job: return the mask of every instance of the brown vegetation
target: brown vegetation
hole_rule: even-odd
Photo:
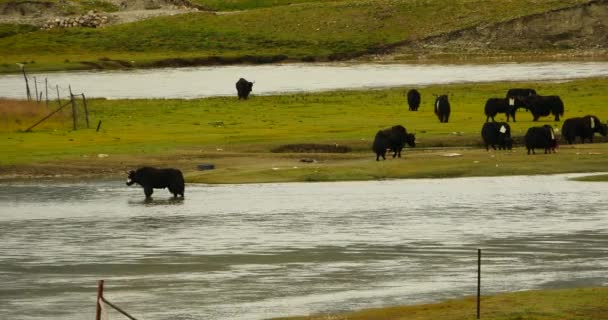
[[[7,99],[0,98],[0,127],[0,131],[8,132],[13,131],[24,130],[29,126],[42,118],[56,108],[56,104],[50,105],[47,107],[46,103],[41,102]],[[70,117],[66,110],[53,116],[47,121],[39,126],[42,128],[53,128],[64,127],[68,121]]]

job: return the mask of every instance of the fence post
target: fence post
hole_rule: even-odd
[[[72,107],[73,126],[73,131],[77,130],[77,114],[76,105],[73,93],[72,94],[71,86],[69,86],[69,90]]]
[[[82,93],[83,103],[85,115],[86,125],[87,128],[90,128],[89,123],[89,117],[87,104],[85,95],[86,94]]]
[[[101,125],[102,121],[100,119],[97,126],[96,132],[99,132]]]
[[[37,81],[36,77],[34,75],[33,79],[34,79],[35,88],[36,98],[36,102],[39,102],[38,97]]]
[[[25,80],[26,86],[26,92],[28,101],[31,101],[31,93],[27,76],[25,71],[25,67],[24,65],[20,65],[22,70],[23,75]]]
[[[478,249],[478,264],[477,291],[477,318],[475,319],[480,319],[480,305],[481,285],[481,249]]]
[[[98,280],[97,300],[96,301],[96,320],[100,320],[101,318],[101,300],[103,296],[104,282],[104,280]]]
[[[57,96],[58,104],[61,105],[60,94],[58,85],[56,85]]]
[[[48,78],[45,78],[45,101],[47,109],[48,111],[48,101],[49,103],[48,98]]]

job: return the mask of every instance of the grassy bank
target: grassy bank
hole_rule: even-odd
[[[41,114],[9,114],[7,110],[19,110],[14,107],[4,107],[4,123],[0,123],[0,172],[6,176],[14,175],[53,176],[57,174],[92,175],[122,175],[125,169],[144,164],[178,167],[187,172],[187,181],[217,183],[250,182],[359,180],[422,177],[446,177],[605,171],[608,164],[608,144],[562,145],[557,154],[528,156],[521,146],[521,139],[528,127],[549,123],[559,129],[562,125],[548,117],[535,124],[530,114],[520,111],[517,122],[512,124],[512,133],[520,144],[511,152],[487,152],[481,146],[480,130],[485,118],[483,106],[487,97],[502,96],[509,87],[535,87],[539,93],[561,95],[566,105],[566,117],[594,114],[604,121],[608,118],[605,102],[608,98],[608,79],[590,79],[559,83],[511,83],[465,84],[419,88],[424,98],[419,112],[407,111],[403,88],[299,94],[276,96],[254,96],[248,101],[239,101],[234,97],[213,98],[192,100],[91,100],[89,106],[93,127],[101,120],[101,130],[97,133],[94,128],[71,131],[71,122],[60,117],[33,132],[20,132],[39,118]],[[369,147],[377,130],[400,123],[417,136],[417,148],[405,150],[404,158],[377,162]],[[322,144],[346,146],[353,151],[346,153],[331,153],[271,152],[286,144]],[[440,124],[432,111],[433,93],[449,92],[453,110],[450,123]],[[210,171],[197,171],[196,166],[204,163],[214,163],[218,169]],[[305,158],[315,162],[301,162]]]
[[[304,3],[288,6],[276,6],[220,15],[204,12],[158,18],[100,29],[80,28],[31,32],[0,38],[0,72],[19,72],[16,63],[28,63],[27,67],[29,71],[44,70],[111,68],[169,66],[244,62],[311,61],[342,60],[368,53],[378,53],[396,43],[423,38],[477,25],[486,25],[527,15],[588,2],[581,0],[518,0],[503,2],[475,0],[381,1],[329,1]],[[109,60],[119,61],[116,63],[104,63]]]
[[[608,287],[593,288],[535,291],[522,292],[483,297],[481,318],[488,320],[514,320],[518,319],[551,320],[559,319],[582,320],[595,320],[608,319]],[[438,319],[447,320],[455,320],[474,319],[476,315],[476,300],[472,297],[431,304],[373,309],[341,314],[280,318],[282,320],[320,320],[324,319],[349,320],[432,320]]]

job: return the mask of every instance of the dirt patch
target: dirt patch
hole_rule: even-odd
[[[479,54],[495,55],[504,52],[532,52],[536,51],[587,52],[595,51],[601,54],[606,54],[608,47],[608,0],[595,0],[584,4],[531,15],[489,25],[480,25],[426,38],[418,41],[410,41],[396,44],[389,48],[383,48],[385,52],[390,53],[386,56],[411,55],[421,57],[446,53]]]
[[[280,146],[272,150],[272,152],[277,153],[347,153],[352,151],[351,147],[335,144],[289,144]]]

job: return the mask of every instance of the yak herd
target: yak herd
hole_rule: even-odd
[[[564,104],[561,98],[555,95],[543,96],[537,94],[536,90],[529,88],[514,88],[508,90],[505,98],[488,98],[483,109],[487,119],[481,130],[482,141],[488,151],[490,146],[495,150],[511,150],[513,146],[513,140],[511,136],[511,129],[508,123],[511,119],[516,122],[516,111],[521,108],[531,113],[535,122],[540,118],[553,115],[556,122],[564,115]],[[393,152],[393,157],[401,157],[401,152],[406,144],[411,147],[415,147],[415,135],[407,132],[406,128],[399,124],[390,128],[378,131],[375,136],[372,148],[376,155],[376,160],[385,159],[387,151]],[[586,140],[593,143],[593,137],[596,132],[606,137],[608,131],[607,124],[601,123],[600,119],[593,115],[588,115],[583,117],[571,118],[565,120],[562,127],[562,138],[570,144],[574,143],[576,138],[580,138],[583,144]],[[543,149],[545,153],[555,152],[558,143],[554,129],[550,124],[529,128],[524,138],[525,145],[528,153],[535,154],[535,149]],[[448,95],[437,95],[434,104],[434,112],[441,123],[448,123],[451,111]],[[421,101],[421,93],[415,89],[411,89],[406,93],[409,111],[418,111]],[[241,78],[235,83],[239,99],[247,99],[249,94],[252,90],[253,83]],[[499,114],[505,114],[507,122],[496,122],[495,117]]]
[[[535,122],[541,117],[553,115],[556,122],[564,115],[564,104],[559,96],[540,96],[534,89],[522,88],[509,89],[504,98],[487,98],[484,109],[486,120],[481,129],[481,135],[486,149],[511,150],[514,142],[511,136],[510,120],[516,121],[516,111],[521,108],[525,109],[531,113]],[[129,172],[127,185],[138,184],[142,186],[147,200],[151,197],[154,188],[167,188],[175,197],[184,196],[184,181],[182,173],[177,169],[159,169],[148,167],[144,167]],[[401,157],[401,153],[406,144],[415,148],[415,135],[407,132],[406,128],[401,125],[397,125],[390,128],[378,131],[371,146],[376,155],[376,161],[385,160],[387,151],[393,152],[393,158]],[[608,125],[601,122],[599,118],[593,115],[566,119],[562,125],[561,136],[567,143],[572,144],[578,137],[583,144],[587,141],[592,142],[595,132],[605,137],[608,132]],[[529,127],[524,137],[524,141],[528,154],[535,154],[535,149],[543,149],[545,153],[555,152],[558,143],[554,129],[551,125]],[[441,123],[448,123],[451,111],[448,95],[440,95],[435,98],[434,112]],[[254,83],[241,78],[236,83],[238,99],[248,99]],[[421,101],[421,94],[415,89],[411,89],[406,93],[409,111],[418,111]],[[507,122],[495,122],[495,115],[505,114]]]
[[[527,88],[515,88],[509,90],[504,98],[487,98],[484,109],[486,120],[481,129],[482,139],[487,151],[491,147],[495,150],[512,150],[514,140],[511,136],[510,120],[516,121],[516,111],[521,108],[531,113],[535,122],[540,118],[553,115],[556,122],[564,115],[564,103],[558,95],[542,96],[537,94],[536,90]],[[584,144],[587,140],[592,143],[595,132],[605,137],[608,132],[608,125],[601,122],[599,118],[593,115],[588,115],[583,117],[569,118],[564,121],[561,131],[561,136],[567,143],[572,144],[578,137]],[[388,129],[378,131],[373,142],[372,149],[376,154],[376,160],[379,161],[380,157],[384,158],[388,149],[393,153],[393,157],[401,156],[401,152],[405,144],[415,147],[415,135],[406,133],[407,131],[403,126],[399,125]],[[528,154],[535,154],[535,149],[543,149],[545,153],[555,152],[558,143],[554,128],[549,125],[530,127],[523,138]],[[435,98],[434,112],[441,123],[448,123],[451,111],[448,95],[440,95]],[[421,100],[421,94],[415,89],[410,89],[406,95],[410,111],[418,111]],[[505,114],[507,122],[496,122],[494,117],[498,114]]]

